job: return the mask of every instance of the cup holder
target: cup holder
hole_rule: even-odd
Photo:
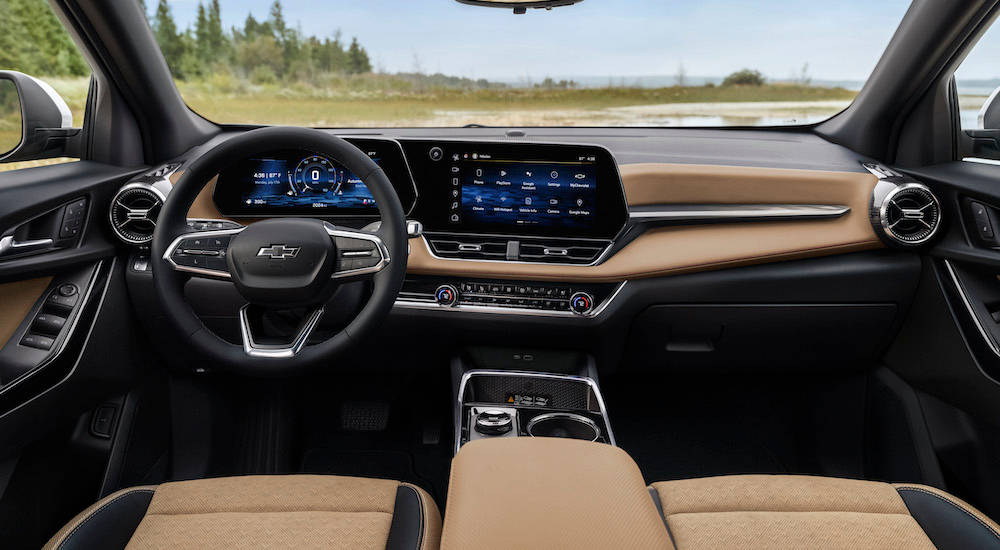
[[[569,413],[547,413],[535,417],[527,423],[527,433],[534,437],[552,437],[576,439],[591,441],[596,441],[600,435],[600,430],[595,422],[581,415]]]

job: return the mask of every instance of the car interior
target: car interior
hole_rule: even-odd
[[[0,103],[13,100],[20,140],[0,161],[38,164],[0,172],[0,548],[412,548],[913,549],[1000,548],[1000,434],[1000,94],[993,90],[968,128],[957,71],[1000,15],[999,0],[915,0],[904,7],[873,70],[842,110],[815,122],[782,126],[687,127],[533,124],[402,127],[326,124],[219,123],[190,107],[148,7],[136,0],[49,0],[46,6],[86,62],[85,109],[73,113],[46,79],[0,61]],[[513,22],[568,16],[603,1],[434,0],[436,4]],[[348,10],[350,2],[327,2],[324,11]]]

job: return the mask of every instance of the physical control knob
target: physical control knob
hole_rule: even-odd
[[[573,312],[581,315],[589,313],[594,308],[594,298],[589,294],[585,292],[575,292],[570,299],[570,307]]]
[[[482,412],[476,417],[475,428],[478,433],[489,436],[494,436],[506,434],[512,430],[513,422],[512,416],[507,412],[500,410],[487,410]]]
[[[454,286],[446,284],[439,286],[435,292],[435,299],[438,304],[444,306],[453,306],[457,303],[459,295],[457,290]]]

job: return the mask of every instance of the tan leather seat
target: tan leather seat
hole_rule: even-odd
[[[76,517],[49,541],[45,548],[69,550],[87,548],[171,549],[186,548],[335,548],[432,550],[439,546],[441,523],[439,511],[427,493],[413,485],[387,480],[311,475],[248,476],[165,483],[161,485],[131,488],[110,495]]]
[[[652,485],[674,545],[679,550],[722,549],[854,549],[979,549],[1000,548],[1000,527],[987,517],[962,501],[940,490],[916,484],[892,484],[859,480],[789,475],[741,475],[661,482]]]

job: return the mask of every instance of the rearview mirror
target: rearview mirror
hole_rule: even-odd
[[[569,6],[584,1],[582,0],[456,0],[461,3],[476,6],[512,9],[515,14],[524,14],[528,8],[537,9],[545,9],[549,10],[555,7]]]
[[[79,128],[72,128],[72,115],[66,103],[52,87],[37,78],[15,71],[0,71],[0,162],[31,160],[61,156],[74,156],[70,150],[78,142],[74,139],[79,133]]]

